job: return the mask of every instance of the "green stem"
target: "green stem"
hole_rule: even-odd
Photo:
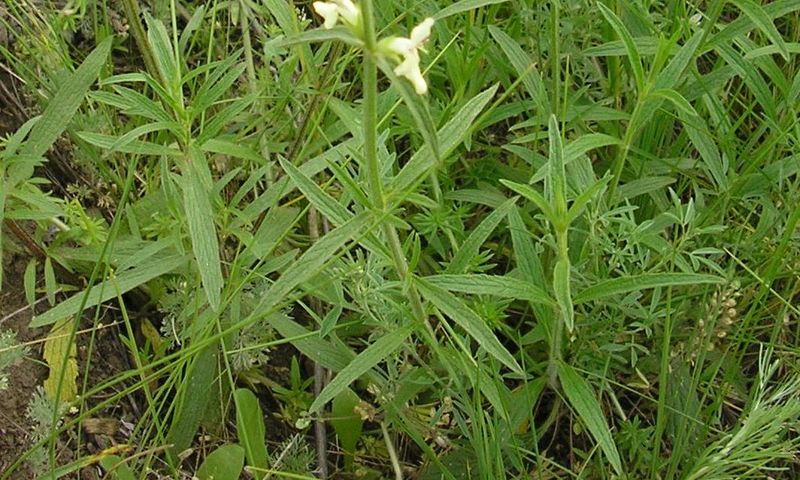
[[[631,119],[629,123],[618,155],[613,168],[613,176],[609,186],[608,195],[609,208],[613,207],[617,203],[615,199],[616,190],[620,181],[622,172],[627,159],[627,156],[639,127],[638,122],[638,115],[641,109],[641,105],[646,101],[646,92],[640,92],[639,98],[631,115]]]
[[[368,0],[361,3],[364,44],[363,79],[363,114],[364,154],[369,185],[369,191],[373,206],[377,211],[382,211],[385,206],[377,150],[377,67],[375,61],[376,36],[373,15],[372,1]]]
[[[163,85],[167,85],[162,77],[158,69],[145,32],[140,19],[141,13],[137,0],[123,0],[122,4],[124,12],[130,26],[130,31],[141,54],[147,71]]]
[[[382,213],[386,207],[377,153],[377,70],[375,60],[376,36],[373,15],[373,6],[371,0],[366,0],[361,3],[364,46],[363,91],[363,114],[364,154],[369,186],[369,193],[373,204],[373,208]],[[428,320],[422,300],[410,279],[408,263],[403,251],[401,242],[394,225],[387,221],[382,226],[383,232],[389,245],[392,259],[398,277],[405,285],[405,293],[409,301],[415,319],[425,325],[427,332],[433,340],[434,332]]]
[[[550,351],[549,354],[547,371],[549,384],[552,389],[557,390],[558,384],[558,373],[559,365],[563,359],[562,346],[564,341],[563,337],[565,318],[565,313],[559,308],[556,316],[554,314],[551,335]],[[557,226],[555,230],[558,248],[558,260],[568,259],[568,227]]]

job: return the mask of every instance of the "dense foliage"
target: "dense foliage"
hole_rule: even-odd
[[[800,108],[800,4],[796,0],[683,2],[474,0],[285,2],[281,0],[202,2],[70,2],[63,8],[6,1],[3,29],[12,40],[2,51],[31,116],[0,144],[2,244],[5,251],[34,246],[23,284],[30,303],[45,295],[51,305],[32,320],[48,339],[51,380],[34,400],[33,416],[49,426],[32,437],[28,460],[53,479],[99,463],[117,479],[147,478],[151,471],[172,478],[311,478],[318,475],[340,478],[796,478],[800,427],[798,340]],[[92,385],[71,364],[70,344],[112,324],[132,366]],[[139,406],[124,445],[94,455],[66,433],[126,398]],[[55,461],[65,441],[76,454],[70,464]]]

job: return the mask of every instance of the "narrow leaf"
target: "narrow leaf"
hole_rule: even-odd
[[[606,20],[612,27],[623,42],[636,84],[638,92],[642,92],[644,88],[644,74],[640,55],[636,44],[632,36],[618,16],[601,2],[596,5]]]
[[[579,304],[621,294],[652,288],[671,286],[710,284],[724,283],[724,279],[715,275],[680,273],[663,273],[661,274],[644,274],[612,279],[600,282],[582,291],[574,297],[574,303]]]
[[[436,20],[438,20],[463,12],[489,5],[503,3],[508,0],[461,0],[440,10],[432,17]]]
[[[406,340],[413,330],[413,325],[409,324],[399,328],[380,338],[357,356],[352,362],[339,372],[314,401],[308,410],[313,413],[318,411],[329,401],[338,395],[351,384],[374,367],[401,346]]]
[[[785,61],[789,61],[790,55],[786,44],[781,34],[777,29],[769,16],[760,5],[750,0],[731,0],[742,12],[750,18],[750,19],[765,36],[770,39],[777,48]]]
[[[418,277],[415,281],[421,294],[426,298],[442,312],[453,320],[471,336],[475,339],[476,343],[488,353],[516,373],[522,374],[523,370],[511,354],[487,325],[485,321],[453,294]]]
[[[194,146],[190,146],[186,172],[182,183],[184,208],[192,242],[192,250],[201,276],[203,287],[212,310],[217,310],[220,304],[223,280],[219,255],[219,246],[214,219],[214,214],[209,196],[209,191],[205,186],[200,172],[195,164],[206,161],[205,156]]]
[[[268,469],[268,457],[266,446],[264,416],[258,399],[250,389],[240,388],[235,391],[234,398],[236,406],[237,432],[240,444],[244,447],[245,456],[249,465],[258,469]],[[254,473],[257,479],[263,478],[264,473]]]
[[[498,85],[497,84],[472,98],[457,112],[453,115],[451,120],[437,132],[437,137],[439,148],[440,159],[444,160],[462,142],[466,139],[473,129],[473,122],[497,91]],[[388,189],[392,194],[405,196],[405,192],[420,178],[430,171],[435,164],[435,156],[428,145],[418,151],[392,180]]]
[[[480,246],[483,245],[491,234],[514,206],[516,198],[508,199],[508,200],[485,218],[471,233],[461,246],[449,264],[445,272],[451,274],[465,273],[470,263],[479,253]]]
[[[35,317],[30,324],[31,328],[35,328],[51,324],[65,317],[77,314],[84,295],[87,295],[85,308],[90,308],[115,297],[119,294],[123,294],[153,279],[172,271],[186,263],[188,257],[177,256],[168,258],[159,257],[137,267],[126,271],[117,273],[115,277],[106,280],[94,286],[89,290],[88,295],[84,292],[79,293],[62,302],[44,313]]]
[[[574,331],[574,309],[571,297],[570,272],[570,264],[568,259],[564,258],[558,260],[554,268],[553,279],[553,285],[555,297],[561,313],[563,321],[569,332]]]
[[[449,291],[479,295],[487,295],[524,300],[535,303],[551,305],[555,302],[543,289],[526,281],[506,276],[477,274],[452,275],[443,274],[424,277],[425,281]]]
[[[84,99],[86,93],[98,75],[107,58],[112,46],[113,37],[109,36],[92,51],[74,73],[65,82],[50,101],[38,122],[32,128],[28,140],[21,153],[38,157],[43,155],[66,128],[70,120]]]
[[[618,476],[623,476],[622,464],[617,449],[597,398],[590,385],[569,365],[562,362],[559,366],[558,374],[564,394],[582,422],[590,432]]]

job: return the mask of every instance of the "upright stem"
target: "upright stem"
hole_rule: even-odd
[[[372,0],[365,0],[361,2],[364,46],[363,85],[363,117],[362,124],[364,139],[364,155],[369,187],[369,192],[374,209],[383,214],[386,207],[383,191],[377,152],[377,69],[375,61],[376,38],[374,21]],[[415,287],[409,281],[409,269],[407,260],[402,249],[402,244],[394,225],[387,221],[383,224],[382,229],[388,243],[396,272],[401,281],[407,285],[406,294],[416,321],[423,323],[432,339],[434,332],[427,317],[423,303]]]
[[[376,44],[376,38],[372,4],[372,0],[367,0],[361,3],[362,11],[362,22],[365,47],[363,65],[363,116],[364,154],[369,185],[370,198],[376,210],[382,211],[385,206],[377,152],[377,70],[374,55]]]

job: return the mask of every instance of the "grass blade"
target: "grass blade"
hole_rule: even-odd
[[[174,256],[166,258],[160,257],[151,260],[147,263],[126,271],[117,273],[115,278],[107,280],[92,287],[88,293],[85,308],[90,308],[115,297],[119,294],[123,294],[153,279],[170,272],[185,264],[188,258],[183,256]],[[85,293],[78,293],[42,314],[35,317],[30,324],[31,328],[35,328],[51,324],[65,317],[76,314]]]

